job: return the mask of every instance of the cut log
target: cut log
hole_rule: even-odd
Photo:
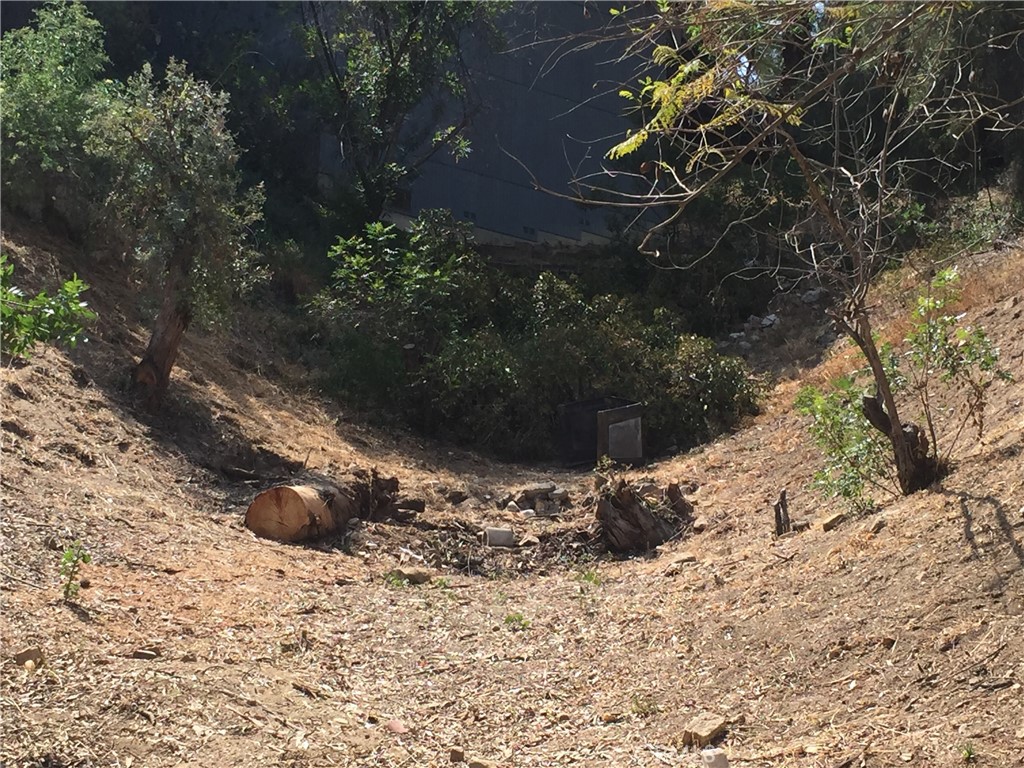
[[[338,489],[318,489],[307,486],[277,486],[259,494],[250,505],[245,516],[245,525],[259,537],[288,542],[295,542],[319,538],[343,530],[357,511],[350,499],[343,496]]]
[[[245,525],[258,536],[285,542],[296,542],[320,538],[344,531],[351,519],[380,520],[395,514],[398,483],[396,478],[381,478],[376,471],[349,470],[342,478],[336,478],[334,486],[315,487],[302,485],[283,485],[273,487],[259,494],[250,505],[245,516]]]

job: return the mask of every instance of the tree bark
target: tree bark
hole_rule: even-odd
[[[862,406],[865,416],[873,426],[888,437],[892,446],[898,481],[903,495],[909,495],[928,487],[937,477],[937,463],[929,451],[928,440],[923,430],[916,424],[900,421],[896,404],[885,369],[873,337],[869,319],[865,310],[861,309],[854,318],[849,318],[844,321],[847,330],[867,359],[876,385],[876,395],[866,399]]]
[[[175,254],[168,266],[162,304],[146,351],[133,373],[133,383],[136,389],[144,391],[150,404],[158,403],[168,388],[171,371],[175,363],[182,339],[192,319],[192,307],[184,292],[188,271],[188,258],[183,254]]]
[[[681,529],[681,520],[673,520],[659,512],[668,510],[657,510],[645,501],[636,490],[623,480],[619,480],[614,487],[605,489],[597,503],[596,516],[601,525],[601,534],[609,551],[623,553],[648,551],[672,538]],[[678,517],[678,512],[670,517]],[[686,502],[691,511],[693,507]]]

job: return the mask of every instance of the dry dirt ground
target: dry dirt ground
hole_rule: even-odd
[[[146,340],[134,309],[136,288],[115,259],[90,257],[17,222],[10,222],[3,247],[16,258],[20,283],[34,288],[76,268],[95,287],[88,299],[102,317],[88,343],[71,352],[43,348],[26,366],[6,366],[0,374],[3,432],[0,669],[2,716],[1,764],[19,766],[443,766],[459,748],[468,760],[501,766],[697,766],[701,756],[682,739],[687,722],[703,710],[727,718],[728,730],[717,742],[734,766],[1024,766],[1024,251],[990,253],[968,265],[968,321],[981,316],[1017,380],[993,386],[987,434],[961,445],[953,473],[935,487],[824,532],[819,522],[837,508],[809,487],[818,458],[791,403],[799,381],[780,382],[755,422],[726,439],[635,473],[663,482],[676,478],[700,485],[693,498],[707,527],[646,557],[623,561],[593,554],[590,474],[496,463],[453,448],[367,427],[294,383],[298,373],[269,358],[257,319],[227,335],[190,334],[164,410],[154,414],[132,404],[121,388],[127,365]],[[327,476],[353,462],[398,476],[405,491],[428,501],[416,522],[363,524],[348,540],[305,547],[258,541],[240,523],[252,495],[278,477]],[[549,477],[571,490],[575,504],[560,521],[516,519],[493,503],[503,493]],[[70,602],[63,601],[57,563],[72,540],[81,540],[94,556],[80,574],[89,584]],[[485,552],[474,535],[485,523],[507,523],[540,543],[498,556]],[[794,515],[814,522],[810,531],[775,541],[769,504],[785,485]],[[427,564],[437,578],[416,587],[385,577],[397,564]],[[823,381],[855,363],[842,347],[803,378]],[[45,656],[39,665],[17,665],[14,654],[35,647]],[[456,507],[445,498],[454,489],[471,497]],[[223,467],[248,469],[254,476],[224,475]]]

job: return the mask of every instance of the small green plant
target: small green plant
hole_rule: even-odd
[[[444,590],[450,590],[452,586],[451,580],[446,577],[438,577],[433,580],[433,584],[436,588]]]
[[[516,612],[506,615],[504,621],[505,625],[513,631],[524,631],[530,628],[531,622],[520,612]]]
[[[874,501],[869,491],[873,488],[887,494],[898,494],[888,443],[883,435],[873,429],[860,410],[862,388],[858,384],[858,373],[838,379],[828,393],[806,386],[797,396],[795,406],[799,412],[811,416],[813,420],[809,428],[814,440],[825,456],[825,467],[814,474],[815,485],[828,495],[841,498],[853,512],[867,512],[874,506]]]
[[[83,324],[97,317],[79,297],[89,287],[75,275],[71,280],[66,281],[52,298],[44,291],[30,298],[19,288],[11,283],[14,267],[5,254],[0,253],[0,349],[11,357],[28,357],[36,344],[42,342],[62,342],[73,348],[82,338]]]
[[[966,743],[960,747],[960,751],[962,759],[965,764],[974,764],[977,760],[977,753],[974,747],[971,743]]]
[[[596,568],[586,568],[575,575],[576,580],[583,585],[599,586],[603,581],[599,572]]]
[[[634,715],[640,718],[644,718],[652,716],[660,712],[660,706],[652,696],[648,695],[635,694],[632,698],[631,710]]]
[[[81,542],[76,540],[64,550],[60,563],[59,572],[63,582],[63,595],[65,600],[73,600],[79,591],[81,586],[77,579],[81,566],[91,562],[91,555]]]
[[[914,324],[906,340],[908,349],[904,357],[910,364],[905,375],[900,368],[901,357],[892,356],[895,382],[917,398],[927,425],[934,453],[941,463],[946,463],[967,424],[972,422],[980,438],[983,431],[988,389],[996,379],[1009,380],[1011,375],[998,365],[999,355],[982,328],[961,325],[962,315],[954,313],[953,305],[960,297],[960,277],[956,267],[938,271],[923,294],[917,298],[912,317]],[[941,453],[935,421],[934,388],[937,381],[962,394],[965,407],[957,411],[963,414],[961,420],[951,432],[952,436]]]
[[[395,572],[390,572],[384,576],[384,584],[392,589],[403,589],[409,586],[409,580]]]

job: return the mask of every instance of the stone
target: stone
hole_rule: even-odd
[[[822,530],[826,532],[832,531],[845,521],[846,516],[845,513],[840,512],[829,516],[822,521]]]
[[[552,482],[542,482],[529,485],[521,491],[521,496],[531,500],[549,495],[556,489],[556,485]]]
[[[415,568],[396,568],[388,573],[388,577],[396,579],[404,580],[413,585],[421,585],[431,582],[435,576],[429,569]]]
[[[702,764],[708,768],[728,768],[729,764],[728,759],[724,750],[719,748],[703,750],[701,754]]]
[[[529,518],[533,518],[537,516],[537,510],[530,508],[525,509],[521,510],[522,516]]]
[[[449,753],[449,761],[452,763],[458,763],[465,762],[465,752],[463,748],[459,747],[452,747]]]
[[[549,494],[549,498],[553,501],[564,503],[568,502],[569,498],[569,490],[561,488],[557,488]]]
[[[504,506],[505,510],[511,513],[518,513],[522,511],[518,505],[512,500],[511,500]]]
[[[886,527],[886,521],[884,517],[878,516],[866,528],[868,533],[873,535],[878,533]]]
[[[392,733],[399,734],[404,734],[409,733],[409,728],[399,720],[395,719],[391,719],[385,724],[385,728]]]
[[[777,315],[773,313],[768,315],[761,320],[760,326],[763,328],[769,328],[774,326],[778,324],[778,319]]]
[[[510,528],[488,527],[484,529],[484,536],[483,538],[485,546],[494,547],[503,547],[508,548],[515,547],[516,543],[516,538],[514,533]]]
[[[749,351],[752,349],[752,345],[748,342],[742,340],[738,345],[739,348],[744,351]]]
[[[496,764],[489,761],[484,760],[480,759],[472,759],[467,764],[467,768],[495,768]]]
[[[692,526],[693,532],[700,533],[706,530],[708,526],[708,523],[705,517],[701,516],[697,517],[693,520]]]
[[[519,540],[518,546],[522,547],[529,546],[536,546],[540,544],[540,540],[536,535],[528,534]]]
[[[810,521],[806,520],[791,520],[791,532],[796,533],[807,531],[810,529],[811,525]]]
[[[711,743],[725,733],[727,726],[727,720],[720,716],[707,712],[702,712],[693,718],[684,728],[682,736],[684,746],[690,746],[703,747]]]
[[[44,660],[44,655],[41,649],[33,646],[16,653],[14,656],[14,660],[17,665],[31,669],[35,669],[41,666]]]
[[[806,304],[812,305],[818,303],[821,299],[824,293],[824,289],[820,288],[815,288],[805,291],[801,296],[801,301]]]
[[[132,658],[144,660],[154,660],[160,656],[159,650],[154,648],[139,648],[132,652]]]

